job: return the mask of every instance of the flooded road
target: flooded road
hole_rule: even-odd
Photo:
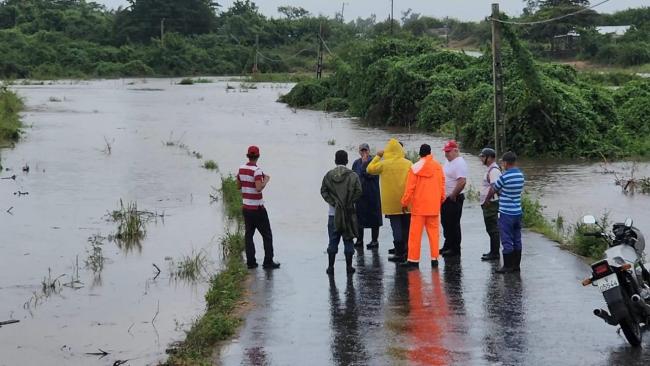
[[[173,280],[171,263],[200,250],[208,252],[210,273],[220,269],[218,239],[223,233],[223,216],[220,204],[210,204],[211,186],[218,186],[218,174],[199,168],[205,158],[216,160],[223,175],[235,171],[244,159],[246,145],[257,144],[261,149],[260,166],[274,178],[264,193],[275,238],[276,255],[283,268],[275,272],[253,271],[252,308],[239,338],[227,345],[218,361],[226,365],[288,365],[309,359],[313,365],[420,364],[642,364],[650,359],[647,351],[633,353],[611,327],[591,315],[592,308],[603,306],[597,290],[578,285],[588,268],[578,259],[535,234],[525,235],[524,271],[519,279],[492,276],[492,265],[477,260],[487,247],[479,206],[469,202],[463,218],[464,240],[463,259],[458,263],[442,263],[438,272],[422,266],[421,272],[401,273],[386,259],[390,233],[387,221],[382,228],[378,252],[364,251],[354,258],[359,272],[347,281],[340,257],[333,282],[325,274],[327,208],[319,193],[322,175],[333,166],[334,151],[343,147],[355,156],[359,142],[368,142],[374,152],[391,136],[399,137],[409,151],[429,142],[441,160],[442,138],[369,128],[351,120],[313,111],[295,111],[275,102],[279,94],[289,92],[289,85],[260,84],[257,89],[240,89],[238,81],[186,86],[175,85],[173,80],[117,80],[14,88],[27,100],[26,137],[15,149],[2,151],[3,166],[13,169],[2,176],[17,175],[16,180],[0,180],[1,219],[0,320],[17,319],[22,322],[0,328],[0,365],[104,365],[127,359],[130,365],[154,364],[165,359],[164,351],[171,342],[179,340],[204,307],[205,280],[191,283]],[[530,185],[548,207],[547,213],[577,217],[587,212],[597,215],[610,206],[614,218],[634,217],[640,229],[650,232],[646,197],[624,197],[610,175],[597,173],[598,165],[527,163],[524,172],[533,180]],[[138,202],[138,208],[165,215],[148,224],[146,237],[138,248],[122,248],[108,240],[101,245],[106,260],[100,277],[84,264],[92,249],[89,236],[113,234],[117,226],[105,218],[107,212],[118,208],[119,200]],[[63,283],[77,279],[83,285],[61,286],[57,292],[43,297],[41,281],[49,275]],[[482,171],[477,158],[467,155],[473,186],[478,186]],[[100,349],[112,353],[103,359],[88,354]],[[105,139],[113,141],[111,155],[105,153]],[[155,280],[154,262],[163,270]],[[195,151],[204,155],[202,160],[191,155]],[[29,164],[28,174],[20,169]]]

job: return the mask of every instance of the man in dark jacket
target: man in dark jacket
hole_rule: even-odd
[[[379,176],[368,174],[366,170],[368,165],[373,158],[370,154],[370,149],[368,143],[364,143],[359,146],[359,153],[361,157],[354,162],[351,169],[358,175],[362,186],[362,195],[356,205],[357,216],[359,225],[359,230],[356,245],[358,247],[363,246],[364,229],[371,228],[371,241],[367,245],[367,249],[375,249],[379,247],[378,239],[380,226],[382,226],[381,203],[379,184]]]
[[[355,204],[362,194],[362,189],[358,176],[351,170],[346,167],[348,160],[348,155],[344,150],[338,150],[335,155],[335,163],[337,166],[326,174],[323,179],[321,189],[321,194],[323,198],[329,205],[328,229],[329,239],[329,245],[327,250],[329,259],[329,264],[326,273],[330,275],[334,273],[334,263],[340,241],[343,238],[347,269],[347,274],[353,274],[355,270],[352,266],[352,259],[354,252],[354,244],[353,239],[358,236],[358,227]]]

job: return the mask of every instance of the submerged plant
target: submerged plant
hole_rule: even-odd
[[[219,168],[217,163],[213,160],[206,160],[203,165],[202,167],[209,170],[218,170]]]
[[[123,242],[136,242],[143,238],[146,234],[145,221],[148,214],[138,211],[138,204],[135,202],[130,202],[125,206],[121,199],[120,202],[120,209],[112,212],[111,215],[113,221],[117,223],[117,231],[115,234],[115,238]]]
[[[334,146],[336,144],[336,140],[335,139],[331,139],[327,141],[327,144],[331,146]]]
[[[234,220],[239,223],[243,221],[241,206],[242,199],[241,192],[237,186],[237,182],[235,177],[231,175],[227,177],[222,177],[221,180],[222,184],[221,189],[221,194],[223,199],[224,207],[227,217]]]
[[[197,252],[192,251],[191,255],[184,256],[176,263],[172,262],[171,278],[174,279],[190,282],[195,282],[205,278],[205,276],[208,272],[207,266],[208,260],[208,254],[203,250]]]

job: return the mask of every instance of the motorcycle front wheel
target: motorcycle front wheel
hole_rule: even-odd
[[[621,328],[626,338],[630,345],[634,347],[640,347],[642,340],[642,336],[641,329],[639,323],[635,321],[629,316],[626,316],[620,323]]]

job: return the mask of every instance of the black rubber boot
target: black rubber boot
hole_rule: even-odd
[[[352,267],[352,263],[353,255],[352,253],[348,254],[345,254],[346,262],[346,271],[348,274],[352,274],[356,271],[354,267]]]
[[[419,269],[419,263],[417,262],[407,261],[398,265],[400,266],[398,267],[403,268],[409,270],[415,269]]]
[[[485,261],[489,261],[496,260],[500,259],[499,251],[500,247],[500,243],[499,234],[497,233],[493,233],[491,234],[490,235],[490,252],[484,254],[481,258],[481,260]]]
[[[514,251],[513,254],[513,261],[512,265],[514,273],[515,272],[520,272],[521,268],[520,270],[521,257],[522,251]]]
[[[484,261],[490,261],[499,260],[500,258],[500,256],[497,251],[496,253],[486,253],[482,255],[481,260]]]
[[[510,273],[514,272],[513,264],[514,258],[514,252],[507,254],[503,254],[503,266],[495,271],[497,272],[495,273],[502,273],[500,274]]]
[[[328,266],[326,272],[329,275],[333,275],[334,273],[334,265],[336,254],[328,253]]]

